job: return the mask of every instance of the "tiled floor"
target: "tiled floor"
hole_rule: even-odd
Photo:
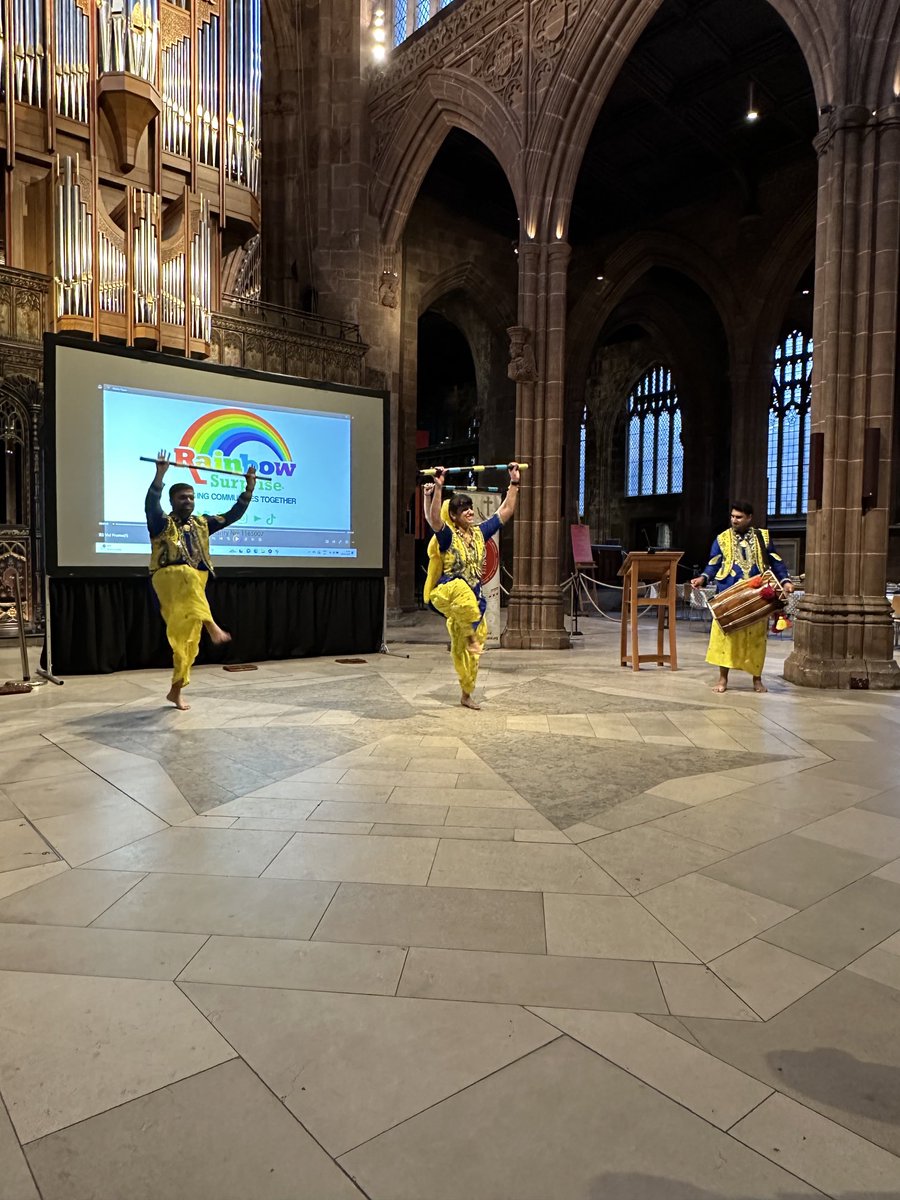
[[[0,700],[0,1189],[3,1200],[720,1200],[899,1200],[900,1187],[900,694],[804,692],[777,677],[790,643],[770,644],[770,695],[757,698],[739,676],[726,696],[713,696],[702,630],[680,626],[680,672],[618,669],[615,625],[585,621],[586,635],[570,653],[487,653],[480,676],[481,713],[461,710],[437,619],[397,630],[399,657],[375,655],[349,666],[325,659],[262,665],[254,675],[198,670],[186,715],[160,703],[166,680],[155,672],[71,680]],[[1,649],[0,676],[16,676],[16,656]]]

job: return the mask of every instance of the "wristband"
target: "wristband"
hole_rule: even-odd
[[[508,486],[513,487],[517,487],[517,489],[520,485],[519,481],[514,481],[510,480]]]

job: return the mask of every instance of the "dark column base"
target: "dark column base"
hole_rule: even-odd
[[[801,686],[835,689],[860,689],[883,690],[900,688],[900,669],[893,656],[893,625],[886,601],[878,597],[826,597],[811,595],[804,598],[795,626],[795,647],[784,666],[784,679]]]

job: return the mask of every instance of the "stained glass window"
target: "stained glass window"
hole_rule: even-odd
[[[424,25],[442,9],[448,5],[452,0],[394,0],[392,39],[393,45],[397,46],[418,29]]]
[[[580,518],[584,518],[585,512],[586,459],[587,428],[588,412],[586,404],[582,413],[579,432],[579,480],[578,503],[578,513]]]
[[[772,393],[768,425],[768,509],[770,516],[798,516],[807,512],[811,384],[813,345],[811,337],[795,329],[775,348]]]
[[[410,31],[407,30],[408,16],[408,5],[407,0],[395,0],[393,10],[394,14],[392,36],[393,45],[396,46],[404,41]]]
[[[632,391],[627,401],[628,421],[626,491],[627,496],[680,493],[683,486],[683,448],[681,440],[681,416],[678,398],[669,369],[660,363],[649,369]]]

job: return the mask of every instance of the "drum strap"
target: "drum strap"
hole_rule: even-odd
[[[768,545],[761,529],[753,527],[753,531],[755,536],[758,540],[761,550],[761,556],[766,567],[770,570],[772,569],[772,563],[770,558]]]

